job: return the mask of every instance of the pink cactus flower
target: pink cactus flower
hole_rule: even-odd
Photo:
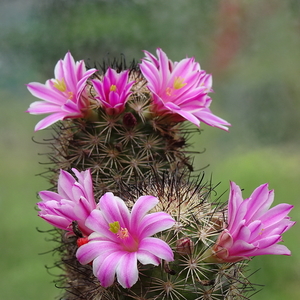
[[[126,103],[129,97],[133,93],[129,91],[133,85],[135,81],[128,82],[129,70],[123,71],[119,73],[114,69],[108,68],[102,80],[103,81],[97,80],[92,80],[95,90],[97,94],[96,99],[99,100],[106,112],[111,115],[121,113],[124,109]]]
[[[251,196],[247,199],[243,200],[240,188],[233,182],[230,183],[230,193],[228,207],[228,226],[220,235],[213,249],[213,254],[217,262],[237,262],[254,256],[270,254],[279,255],[290,255],[291,253],[287,247],[278,243],[282,241],[282,234],[290,228],[295,222],[290,221],[290,217],[287,216],[294,206],[287,204],[281,204],[269,209],[274,199],[274,191],[268,189],[268,184],[264,184],[255,189]]]
[[[112,193],[108,192],[101,197],[99,204],[99,209],[94,209],[87,219],[85,225],[95,232],[89,236],[89,242],[81,246],[76,253],[77,258],[81,264],[86,264],[93,261],[93,268],[94,274],[99,280],[103,287],[107,287],[113,284],[116,276],[120,285],[125,288],[129,288],[137,282],[138,278],[138,272],[137,261],[144,265],[148,264],[159,265],[162,259],[168,262],[173,260],[173,252],[167,243],[160,239],[151,236],[159,232],[172,227],[175,221],[170,215],[164,212],[146,213],[158,203],[158,199],[153,196],[143,196],[138,199],[134,205],[130,213],[123,200],[117,197]]]
[[[56,227],[67,231],[73,234],[72,222],[77,221],[79,229],[84,236],[88,236],[92,231],[84,225],[85,222],[91,211],[96,208],[96,204],[93,193],[93,188],[91,175],[89,170],[80,172],[73,168],[72,170],[78,179],[78,181],[68,172],[61,170],[58,181],[58,193],[47,191],[41,191],[39,195],[42,201],[36,204],[40,210],[38,215],[49,223]]]
[[[212,126],[217,127],[227,131],[230,124],[226,121],[214,115],[209,108],[212,100],[207,94],[212,91],[212,77],[204,71],[200,69],[199,63],[195,62],[195,58],[186,58],[178,62],[172,62],[162,50],[158,48],[157,53],[158,58],[144,50],[146,56],[140,65],[141,72],[148,82],[148,89],[152,92],[153,96],[152,111],[158,115],[171,115],[173,121],[178,122],[187,120],[200,127],[200,121]]]
[[[65,56],[63,60],[59,60],[55,67],[54,73],[56,78],[47,80],[45,84],[34,82],[28,84],[27,87],[31,94],[36,97],[44,101],[33,102],[27,110],[30,114],[46,114],[50,113],[50,115],[41,120],[35,127],[35,131],[43,129],[51,125],[59,120],[63,120],[67,118],[79,118],[84,116],[89,107],[89,102],[86,95],[84,95],[84,91],[87,79],[97,70],[95,69],[86,70],[83,60],[75,63],[74,59],[69,51]]]

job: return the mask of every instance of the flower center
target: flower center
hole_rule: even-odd
[[[116,85],[111,85],[110,87],[110,91],[116,91],[117,89]]]
[[[57,79],[55,79],[54,84],[53,84],[55,88],[63,92],[65,92],[67,88],[66,89],[66,85],[63,77],[61,80]]]
[[[109,230],[117,235],[117,236],[120,240],[120,243],[123,245],[124,249],[125,250],[129,252],[134,252],[138,250],[138,243],[130,234],[127,228],[125,228],[121,227],[118,221],[110,223],[109,224]]]
[[[54,80],[53,85],[55,88],[64,93],[66,94],[64,94],[68,99],[72,99],[74,94],[72,93],[74,92],[67,91],[67,88],[64,78],[60,79],[62,80],[56,79]]]
[[[173,88],[178,90],[179,89],[180,89],[186,85],[187,83],[182,82],[185,80],[183,78],[179,77],[175,77],[174,83],[173,84]]]
[[[174,90],[178,90],[184,87],[187,83],[184,83],[184,78],[179,77],[175,77],[173,84],[173,86],[171,87],[167,87],[166,90],[166,95],[170,97],[171,96],[174,94]]]

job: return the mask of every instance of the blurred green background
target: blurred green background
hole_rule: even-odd
[[[275,189],[275,204],[283,202],[294,204],[295,208],[291,213],[292,219],[299,222],[300,168],[299,140],[300,136],[300,0],[294,0],[128,0],[0,0],[0,103],[2,114],[0,121],[1,156],[0,165],[0,224],[2,239],[0,245],[0,299],[13,300],[35,299],[52,300],[60,294],[52,282],[55,278],[49,275],[44,266],[53,264],[54,260],[51,254],[39,255],[55,247],[52,243],[44,241],[50,236],[37,232],[36,228],[47,230],[52,228],[37,217],[35,206],[37,200],[36,193],[49,187],[45,179],[35,175],[43,172],[46,166],[38,163],[47,161],[45,157],[38,154],[47,152],[46,146],[33,143],[32,138],[39,141],[51,134],[50,130],[33,133],[34,124],[43,117],[29,115],[24,112],[35,99],[28,93],[25,84],[34,81],[42,82],[53,77],[53,69],[57,61],[69,50],[77,60],[85,59],[90,65],[108,56],[112,58],[124,53],[129,63],[134,57],[137,61],[143,57],[142,49],[152,52],[159,46],[175,61],[193,55],[206,71],[213,74],[214,88],[212,111],[232,124],[229,133],[203,125],[201,135],[194,135],[191,150],[206,151],[195,158],[195,166],[199,169],[208,165],[206,172],[213,177],[215,183],[221,181],[218,191],[226,201],[228,194],[229,180],[233,180],[243,188],[245,199],[260,184],[267,182]],[[292,251],[292,257],[266,256],[255,258],[250,264],[251,271],[260,270],[251,277],[252,282],[266,286],[261,291],[250,299],[300,299],[300,236],[296,225],[284,237],[285,243]]]

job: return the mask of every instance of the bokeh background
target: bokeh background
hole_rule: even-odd
[[[61,293],[53,284],[54,277],[48,274],[45,265],[51,266],[55,260],[51,254],[42,254],[52,249],[55,245],[47,240],[49,235],[38,232],[36,228],[47,230],[52,228],[37,217],[35,205],[37,201],[36,192],[49,187],[45,179],[37,174],[43,173],[47,165],[39,164],[47,161],[45,156],[38,154],[48,152],[46,147],[31,140],[41,141],[52,133],[49,129],[34,134],[33,127],[42,116],[31,116],[24,112],[35,99],[27,91],[25,84],[34,81],[43,82],[52,77],[55,64],[69,49],[77,61],[83,59],[90,65],[105,58],[125,55],[128,62],[143,58],[143,48],[153,52],[159,46],[175,61],[193,55],[206,71],[213,74],[214,88],[212,111],[232,124],[229,133],[203,125],[203,133],[193,137],[192,151],[205,151],[195,157],[195,167],[199,169],[208,166],[205,170],[208,176],[212,175],[215,183],[221,182],[217,190],[226,202],[228,195],[229,180],[233,180],[244,189],[244,197],[248,197],[258,185],[267,182],[275,189],[275,203],[286,202],[296,205],[291,214],[293,220],[300,220],[300,142],[300,0],[96,0],[0,0],[0,104],[1,108],[0,127],[0,230],[1,234],[0,251],[0,298],[8,300],[53,300]],[[255,258],[250,264],[250,271],[246,276],[259,269],[251,278],[252,282],[266,286],[253,299],[293,300],[300,299],[300,246],[299,223],[284,235],[285,244],[292,250],[292,257],[267,256]]]

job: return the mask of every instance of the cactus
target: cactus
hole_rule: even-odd
[[[205,73],[191,57],[176,63],[171,62],[162,50],[157,49],[158,58],[146,51],[141,65],[133,64],[127,69],[124,60],[101,65],[98,71],[92,68],[87,71],[82,61],[76,63],[69,52],[55,67],[55,79],[47,81],[45,85],[34,83],[28,85],[29,92],[45,101],[34,102],[27,111],[32,114],[53,113],[37,124],[36,131],[53,124],[54,136],[46,141],[51,150],[47,155],[52,163],[47,176],[53,186],[51,191],[40,191],[39,216],[56,227],[51,233],[59,246],[53,251],[60,253],[60,260],[54,265],[63,271],[56,283],[66,291],[61,299],[111,300],[116,299],[247,299],[256,289],[245,274],[250,255],[244,253],[233,256],[234,249],[226,244],[226,239],[231,238],[231,246],[235,242],[231,224],[233,201],[241,196],[237,186],[233,185],[228,206],[216,198],[212,181],[206,181],[204,173],[196,174],[193,170],[193,159],[187,149],[189,136],[196,131],[187,126],[185,120],[200,126],[200,121],[225,130],[230,124],[211,113],[210,108],[211,76]],[[294,224],[285,217],[292,207],[282,207],[284,216],[276,221],[282,229],[278,236]],[[266,254],[289,254],[288,249],[280,248],[279,253],[268,250]],[[135,257],[128,269],[122,267],[129,257]],[[95,245],[110,245],[110,251],[100,248]],[[104,268],[107,257],[111,257],[111,264]],[[114,249],[124,256],[114,258]],[[153,246],[144,247],[150,240]],[[277,247],[278,238],[271,246]],[[270,195],[263,186],[264,195]],[[287,224],[283,229],[281,222]]]

